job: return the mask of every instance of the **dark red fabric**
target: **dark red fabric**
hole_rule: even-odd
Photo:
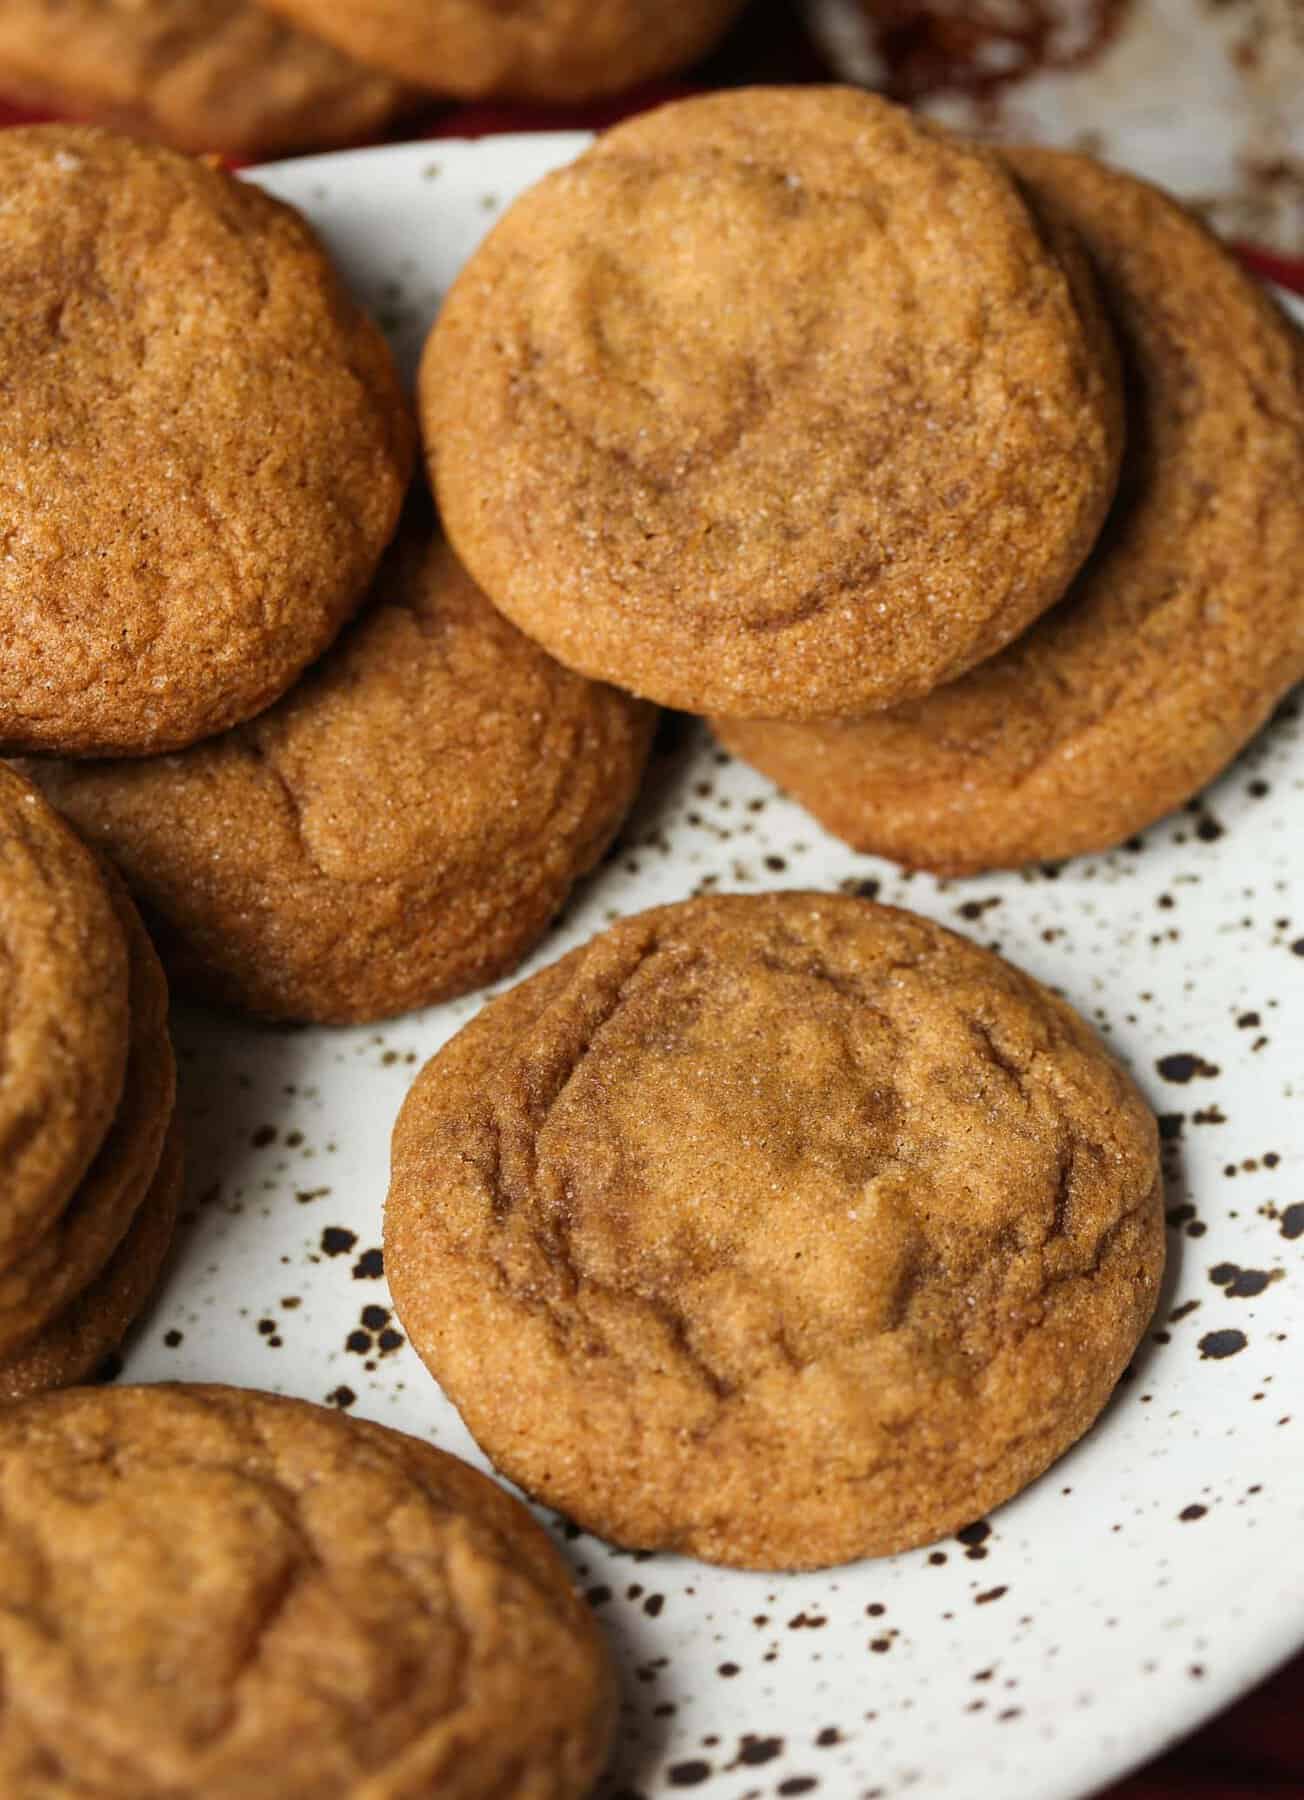
[[[1110,1788],[1099,1800],[1304,1800],[1304,1658],[1304,1654],[1207,1727],[1139,1773]],[[690,91],[755,82],[819,80],[830,74],[797,22],[794,8],[784,0],[755,0],[718,51],[679,83],[658,83],[595,106],[565,110],[493,105],[449,106],[437,104],[401,124],[394,137],[480,137],[497,133],[551,129],[600,129],[629,114]],[[1240,245],[1241,257],[1258,275],[1304,295],[1304,259],[1289,259]],[[0,102],[0,126],[52,117]]]
[[[58,116],[52,113],[28,109],[0,99],[0,126],[37,123],[45,122]]]
[[[1301,1800],[1304,1795],[1304,1658],[1302,1654],[1220,1717],[1148,1767],[1110,1788],[1099,1800]]]

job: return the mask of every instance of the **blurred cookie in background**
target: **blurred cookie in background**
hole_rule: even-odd
[[[535,0],[530,6],[503,5],[501,0],[274,0],[274,9],[307,30],[317,32],[352,56],[437,92],[468,98],[500,98],[552,102],[576,102],[614,93],[688,66],[712,48],[742,8],[742,0],[611,0]]]
[[[164,141],[178,148],[256,158],[354,143],[381,130],[414,96],[395,79],[354,62],[338,50],[243,0],[8,0],[0,9],[0,94],[36,108],[74,115]]]

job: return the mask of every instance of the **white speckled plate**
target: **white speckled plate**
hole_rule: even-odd
[[[704,887],[855,886],[961,927],[1064,990],[1131,1065],[1166,1122],[1172,1267],[1154,1329],[1100,1427],[1022,1498],[933,1550],[792,1579],[719,1572],[676,1558],[628,1556],[554,1523],[624,1665],[626,1712],[611,1797],[698,1790],[725,1800],[814,1792],[855,1800],[902,1795],[1060,1800],[1089,1793],[1225,1704],[1304,1640],[1304,733],[1294,701],[1204,800],[1120,853],[1040,871],[948,885],[851,853],[690,725],[676,724],[622,842],[530,964],[550,961],[618,915]],[[466,1433],[392,1322],[379,1254],[391,1123],[415,1068],[479,1006],[476,997],[371,1031],[266,1031],[192,1013],[177,1025],[191,1143],[190,1212],[159,1305],[128,1351],[130,1377],[225,1379],[333,1401],[479,1460]],[[417,145],[286,163],[256,177],[311,214],[410,368],[443,288],[505,201],[583,142],[556,135]]]

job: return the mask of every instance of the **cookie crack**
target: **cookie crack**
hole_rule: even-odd
[[[673,1303],[656,1294],[629,1288],[615,1288],[594,1279],[587,1283],[591,1290],[620,1302],[634,1301],[648,1312],[664,1328],[674,1349],[718,1402],[728,1401],[738,1390],[735,1384],[719,1373],[694,1343],[688,1319]],[[588,1315],[581,1295],[578,1301],[587,1319]]]
[[[615,988],[587,1022],[579,1042],[564,1060],[562,1068],[542,1096],[532,1096],[527,1115],[535,1164],[532,1173],[537,1174],[537,1143],[551,1115],[589,1056],[599,1035],[620,1012],[630,988],[646,966],[662,949],[661,939],[655,933],[638,948],[633,964],[620,976]],[[679,967],[688,968],[700,961],[700,953],[690,953],[679,959]]]
[[[330,885],[335,885],[334,878],[321,864],[309,840],[304,819],[303,805],[290,782],[280,767],[273,752],[264,748],[255,731],[243,736],[242,747],[252,760],[264,770],[282,797],[299,847],[313,874]]]
[[[1056,1239],[1064,1236],[1068,1233],[1073,1181],[1077,1151],[1075,1140],[1070,1136],[1060,1150],[1055,1192],[1053,1198],[1051,1223],[1045,1241],[1047,1245]]]
[[[969,1031],[977,1043],[985,1061],[1004,1074],[1017,1091],[1025,1107],[1030,1106],[1030,1097],[1027,1084],[1028,1068],[1003,1051],[987,1025],[980,1017],[974,1016],[968,1020]]]
[[[1162,1179],[1157,1177],[1144,1194],[1126,1208],[1099,1234],[1090,1261],[1045,1276],[1041,1290],[1043,1300],[1068,1283],[1090,1282],[1097,1278],[1120,1236],[1149,1209],[1160,1204],[1162,1197]],[[1038,1326],[1033,1324],[1018,1332],[1011,1341],[1016,1344]]]

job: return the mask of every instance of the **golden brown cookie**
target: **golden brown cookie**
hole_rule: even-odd
[[[423,355],[420,390],[427,451],[449,537],[493,602],[567,665],[688,710],[785,719],[856,715],[927,691],[1002,647],[1060,595],[1090,548],[1113,493],[1122,441],[1116,359],[1084,259],[1054,217],[1038,217],[995,157],[856,90],[808,88],[728,92],[684,102],[628,121],[518,201],[460,274]]]
[[[0,1192],[0,1263],[22,1253],[65,1208],[105,1137],[120,1099],[127,1060],[129,1017],[127,951],[118,917],[96,859],[26,779],[0,765]]]
[[[528,5],[503,5],[501,0],[270,0],[271,7],[365,63],[439,92],[470,98],[497,97],[544,101],[580,101],[615,92],[681,68],[707,52],[741,8],[742,0],[534,0]]]
[[[565,671],[494,611],[442,542],[423,532],[400,544],[384,565],[369,608],[328,656],[278,705],[243,727],[176,756],[127,762],[46,764],[34,769],[52,799],[116,860],[161,930],[160,941],[174,976],[256,1014],[333,1023],[377,1019],[444,999],[494,979],[517,965],[609,843],[636,793],[654,727],[653,708]]]
[[[528,1491],[614,1542],[758,1568],[812,1567],[924,1544],[981,1515],[1031,1482],[1093,1423],[1132,1353],[1156,1301],[1165,1245],[1155,1119],[1128,1078],[1072,1009],[1006,962],[922,918],[841,895],[800,893],[702,898],[629,918],[484,1008],[422,1071],[395,1125],[384,1265],[408,1336],[497,1467]]]
[[[143,1311],[156,1286],[172,1240],[183,1185],[183,1157],[180,1130],[174,1116],[155,1176],[120,1244],[97,1277],[33,1338],[11,1354],[0,1358],[0,1401],[16,1401],[53,1388],[75,1385],[95,1375]]]
[[[128,1232],[157,1171],[175,1100],[175,1064],[168,1028],[168,991],[162,968],[136,911],[115,875],[107,875],[128,952],[130,1021],[125,1078],[117,1114],[78,1188],[60,1216],[0,1272],[0,1360],[31,1340],[98,1276]]]
[[[410,462],[410,424],[392,362],[376,327],[350,303],[316,239],[295,212],[204,162],[87,127],[37,126],[0,133],[0,187],[6,195],[0,287],[0,500],[7,552],[0,564],[0,747],[82,754],[140,754],[183,745],[248,717],[276,699],[354,611],[396,521]]]
[[[31,103],[92,115],[100,122],[162,139],[182,149],[217,150],[248,159],[355,142],[382,128],[409,97],[397,82],[355,63],[324,42],[296,30],[247,0],[6,0],[0,11],[0,88]]]
[[[1304,675],[1304,611],[1299,600],[1304,544],[1304,350],[1299,332],[1199,223],[1154,188],[1080,157],[1022,149],[1010,161],[1036,194],[1049,196],[1073,220],[1097,264],[1128,369],[1132,414],[1124,483],[1098,548],[1066,599],[1002,654],[923,700],[859,722],[820,727],[716,721],[721,741],[781,784],[829,829],[858,848],[951,874],[1105,849],[1143,829],[1211,780],[1259,728],[1283,693]]]
[[[91,1794],[162,1800],[480,1800],[489,1795],[581,1800],[601,1769],[615,1716],[615,1682],[595,1624],[554,1547],[519,1502],[468,1466],[420,1441],[298,1401],[228,1388],[165,1386],[80,1389],[27,1401],[0,1411],[0,1650],[5,1670],[5,1705],[0,1720],[0,1788],[14,1800],[80,1800]]]

